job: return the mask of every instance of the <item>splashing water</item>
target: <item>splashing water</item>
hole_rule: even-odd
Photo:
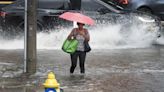
[[[14,39],[12,40],[0,39],[0,49],[23,49],[24,45],[24,40],[22,39]]]
[[[151,46],[152,43],[155,39],[156,41],[156,32],[148,32],[146,29],[149,27],[147,26],[142,26],[139,30],[136,26],[132,26],[129,30],[124,31],[122,28],[122,25],[113,25],[109,24],[107,25],[103,25],[90,29],[89,30],[89,31],[91,38],[90,44],[93,49],[108,49],[127,48],[138,48]],[[70,33],[72,28],[64,28],[60,30],[51,30],[51,32],[47,33],[42,33],[42,32],[37,34],[37,48],[40,49],[61,49],[61,47],[64,41],[67,37],[69,33]],[[22,38],[10,40],[0,39],[0,49],[23,49],[24,45],[24,41],[23,36]]]

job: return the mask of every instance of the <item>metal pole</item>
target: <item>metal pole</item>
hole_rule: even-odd
[[[73,21],[73,28],[77,28],[77,22],[75,21]]]
[[[24,13],[24,73],[26,73],[27,69],[26,71],[27,65],[27,0],[25,0],[25,4]]]

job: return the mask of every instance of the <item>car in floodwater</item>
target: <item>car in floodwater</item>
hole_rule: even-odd
[[[37,16],[37,20],[38,30],[44,31],[47,30],[57,28],[60,26],[66,26],[66,25],[70,26],[71,23],[62,19],[58,18],[59,15],[65,12],[69,11],[76,12],[80,12],[91,17],[96,20],[96,25],[109,24],[118,24],[122,25],[122,30],[131,30],[131,26],[134,25],[138,26],[139,25],[143,26],[143,24],[146,25],[151,26],[146,29],[146,30],[157,31],[158,28],[160,31],[160,22],[159,18],[153,15],[147,14],[141,13],[143,12],[138,12],[124,11],[119,7],[112,5],[110,5],[106,3],[101,0],[38,0]],[[2,29],[5,29],[1,32],[9,33],[8,34],[12,33],[19,34],[20,30],[17,29],[23,29],[24,25],[24,1],[20,0],[19,0],[13,4],[7,6],[2,9],[5,14],[5,16],[1,17],[3,23],[1,23]]]
[[[164,19],[164,0],[102,0],[105,2],[111,4],[111,3],[114,4],[118,5],[124,8],[125,10],[136,11],[136,10],[144,12],[149,13],[156,15],[162,19],[163,21]]]

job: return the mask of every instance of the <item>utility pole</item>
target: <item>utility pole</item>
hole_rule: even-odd
[[[36,47],[36,39],[37,23],[37,0],[25,0],[25,23],[23,24],[25,24],[24,28],[25,26],[25,31],[24,46],[24,72],[31,75],[32,74],[36,73],[36,64],[37,60]]]

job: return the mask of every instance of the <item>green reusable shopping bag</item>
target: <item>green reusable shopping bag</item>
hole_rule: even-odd
[[[62,49],[64,52],[71,53],[71,54],[75,52],[77,48],[78,42],[76,39],[72,39],[70,40],[66,39],[63,44]]]

